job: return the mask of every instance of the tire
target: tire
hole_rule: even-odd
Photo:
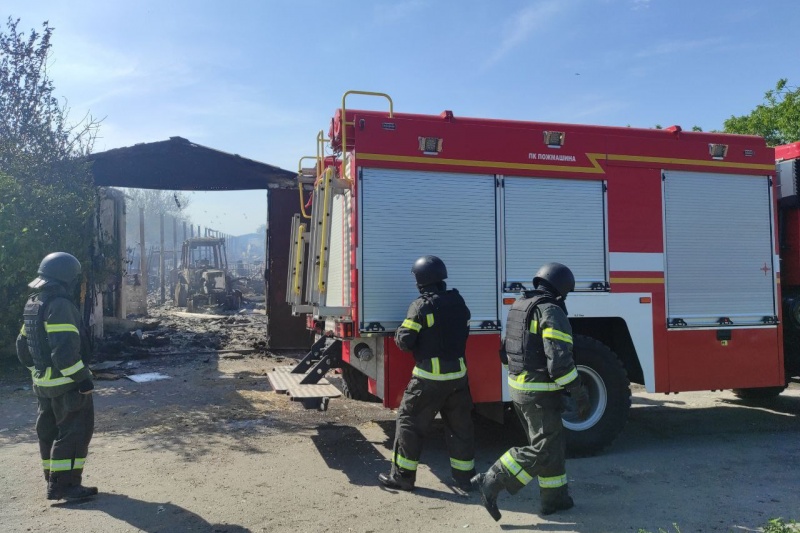
[[[356,400],[372,402],[377,402],[382,401],[370,393],[368,389],[368,377],[357,369],[345,363],[342,369],[342,392],[345,397]]]
[[[591,337],[576,335],[574,339],[574,355],[578,372],[584,386],[588,391],[592,407],[589,417],[584,421],[578,420],[574,402],[566,395],[565,408],[562,418],[566,432],[566,445],[568,454],[573,457],[591,456],[607,448],[621,432],[627,420],[631,402],[630,384],[625,370],[619,358],[610,348]]]
[[[777,386],[773,387],[747,388],[735,389],[731,390],[739,399],[756,401],[761,400],[767,400],[775,398],[781,394],[786,388],[786,386]]]

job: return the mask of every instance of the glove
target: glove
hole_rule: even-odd
[[[591,409],[591,405],[588,393],[582,385],[578,385],[569,389],[570,395],[575,403],[579,420],[582,421],[586,420],[589,416]]]
[[[90,394],[94,388],[93,381],[90,379],[85,379],[78,384],[78,391],[82,394]]]

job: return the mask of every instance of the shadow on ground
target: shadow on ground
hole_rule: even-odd
[[[116,519],[126,523],[137,530],[149,533],[170,533],[188,531],[198,531],[220,533],[249,533],[250,530],[238,525],[210,523],[198,515],[169,502],[151,502],[139,500],[118,494],[101,494],[93,499],[79,503],[62,503],[54,506],[67,507],[77,510],[87,510],[103,512]]]

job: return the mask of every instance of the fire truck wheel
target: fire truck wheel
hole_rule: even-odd
[[[786,386],[778,386],[774,387],[748,388],[737,389],[733,389],[733,393],[739,398],[745,400],[765,400],[774,398],[780,395],[786,388]]]
[[[591,337],[576,335],[574,339],[574,353],[577,369],[590,398],[592,408],[587,419],[582,421],[578,419],[574,402],[566,396],[565,410],[562,416],[566,432],[566,444],[568,454],[573,457],[589,456],[598,453],[610,445],[622,430],[626,422],[631,402],[630,384],[625,370],[619,358],[610,348]]]
[[[368,389],[368,379],[366,375],[348,364],[344,364],[342,368],[342,391],[345,397],[357,400],[363,401],[376,402],[381,400],[370,393]]]

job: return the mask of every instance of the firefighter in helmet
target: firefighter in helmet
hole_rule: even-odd
[[[561,416],[563,391],[567,392],[575,403],[579,419],[586,420],[591,408],[588,395],[581,383],[573,358],[572,330],[566,314],[565,298],[575,287],[574,275],[568,267],[559,263],[547,263],[540,268],[533,279],[534,290],[525,292],[512,306],[508,314],[505,336],[500,353],[503,363],[508,365],[508,380],[514,408],[528,437],[529,445],[510,449],[494,463],[488,471],[474,477],[471,482],[479,492],[483,504],[494,520],[499,520],[501,515],[497,506],[497,496],[504,489],[513,495],[530,482],[537,478],[540,491],[540,514],[545,515],[571,508],[574,504],[568,490],[565,466],[565,442]]]
[[[471,490],[470,479],[475,475],[474,460],[474,434],[471,413],[473,405],[469,389],[465,359],[465,352],[471,314],[458,290],[446,288],[447,270],[442,260],[436,256],[429,255],[418,258],[412,269],[420,295],[410,305],[406,318],[396,332],[395,342],[401,350],[413,353],[415,364],[410,381],[404,393],[397,417],[395,439],[390,473],[378,475],[380,483],[388,488],[413,491],[424,437],[438,412],[445,426],[445,438],[450,457],[451,472],[454,484],[462,490]]]
[[[21,363],[31,371],[34,392],[38,398],[38,414],[36,426],[48,500],[80,500],[97,494],[97,488],[82,486],[82,473],[94,427],[93,388],[92,376],[86,362],[87,355],[82,348],[82,323],[79,310],[71,299],[81,272],[80,262],[72,255],[62,252],[48,254],[41,262],[37,278],[28,284],[34,291],[26,303],[23,316],[24,322],[16,343],[17,354]]]

